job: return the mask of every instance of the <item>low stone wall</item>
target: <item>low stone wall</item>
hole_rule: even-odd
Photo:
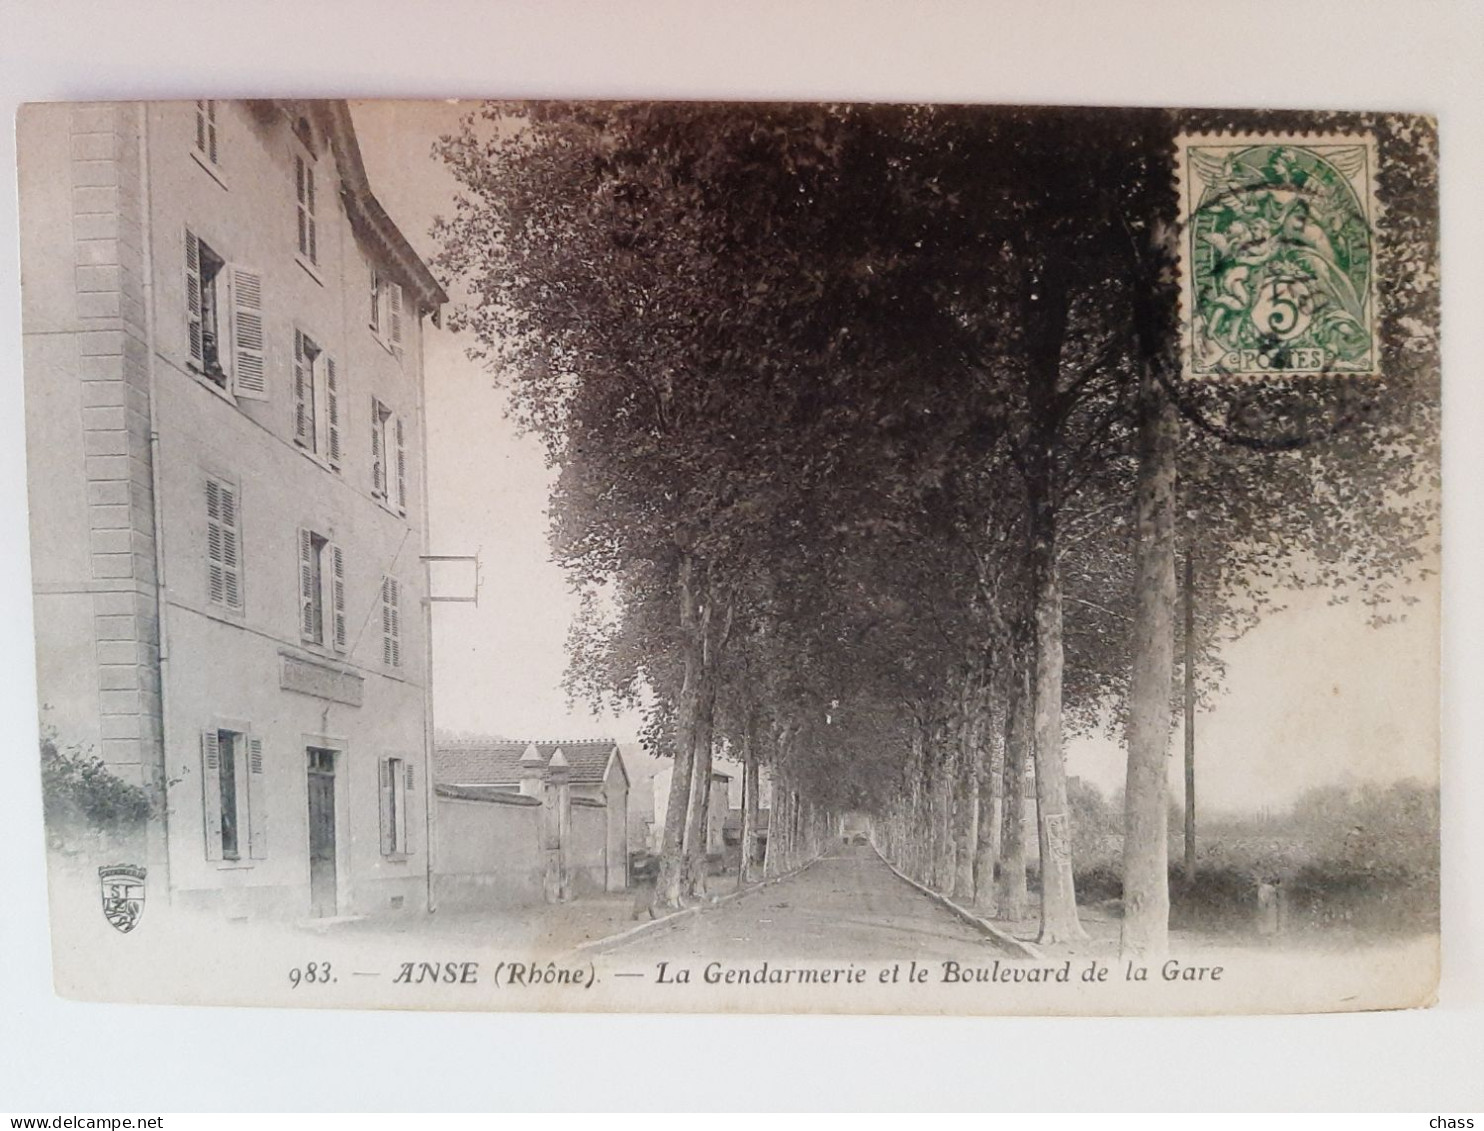
[[[445,796],[441,788],[437,800],[437,849],[434,881],[440,907],[492,907],[543,901],[544,862],[541,847],[541,802],[535,798],[512,794],[499,798],[467,799]]]
[[[602,801],[572,796],[564,789],[549,789],[540,797],[481,787],[437,787],[437,850],[435,856],[435,884],[439,905],[455,908],[501,907],[602,894],[608,887],[608,809]],[[556,882],[557,858],[565,862],[565,883]],[[564,818],[558,813],[564,801],[568,809]]]
[[[574,894],[585,897],[606,891],[607,869],[606,853],[607,809],[602,803],[575,797],[572,802],[571,839],[568,849],[569,871]]]

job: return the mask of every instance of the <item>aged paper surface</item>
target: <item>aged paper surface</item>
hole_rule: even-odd
[[[1436,142],[1431,121],[1403,115],[771,105],[353,103],[265,100],[32,105],[19,119],[26,394],[42,745],[56,985],[65,996],[113,1001],[497,1010],[1102,1014],[1338,1011],[1428,1005],[1438,978]]]

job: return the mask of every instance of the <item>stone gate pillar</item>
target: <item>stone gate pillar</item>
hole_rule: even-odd
[[[525,750],[519,762],[519,792],[524,796],[542,797],[543,761],[536,745],[532,742]]]
[[[546,903],[566,902],[570,897],[570,875],[571,809],[570,766],[559,748],[553,755],[546,769],[544,782],[542,823],[543,831],[544,879],[543,890]]]

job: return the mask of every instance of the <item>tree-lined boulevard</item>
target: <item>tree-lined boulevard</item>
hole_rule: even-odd
[[[470,301],[454,315],[559,473],[551,503],[553,551],[584,602],[570,636],[570,691],[590,701],[642,707],[648,747],[674,759],[655,904],[672,909],[706,896],[705,832],[712,756],[723,749],[745,764],[742,844],[755,843],[762,764],[773,784],[766,859],[743,853],[743,883],[788,872],[836,845],[841,814],[869,813],[878,847],[904,873],[988,917],[1018,922],[1036,913],[1042,944],[1080,941],[1073,804],[1064,761],[1067,734],[1102,730],[1126,749],[1119,888],[1124,952],[1157,956],[1167,948],[1170,904],[1168,750],[1175,719],[1220,692],[1224,649],[1297,588],[1320,587],[1383,621],[1399,616],[1435,554],[1437,408],[1435,137],[1430,122],[1399,116],[894,107],[548,103],[484,108],[437,148],[463,193],[439,229],[441,271]],[[1380,345],[1373,371],[1242,380],[1182,375],[1176,253],[1182,238],[1172,161],[1177,133],[1363,131],[1375,138],[1380,219],[1369,236]],[[849,926],[857,901],[890,897],[933,907],[863,851],[822,860],[791,882],[812,892],[794,927],[824,908],[839,939],[867,944],[881,928]],[[721,946],[731,910],[700,917]],[[848,874],[856,886],[843,902],[824,886]],[[1221,285],[1243,296],[1234,257]],[[1024,820],[1031,781],[1036,822]]]

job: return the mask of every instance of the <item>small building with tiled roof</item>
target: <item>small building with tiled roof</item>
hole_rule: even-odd
[[[458,806],[457,824],[484,842],[486,834],[475,831],[491,822],[518,820],[510,805],[537,804],[554,761],[564,766],[572,808],[570,853],[574,877],[581,888],[585,879],[600,890],[617,891],[628,887],[628,815],[629,777],[617,743],[609,739],[524,741],[479,737],[436,740],[434,754],[434,777],[441,810],[447,810],[454,823],[454,802],[484,804],[484,818]],[[449,836],[457,840],[465,834],[450,830]]]
[[[535,746],[544,768],[557,750],[561,750],[569,767],[573,796],[605,800],[605,792],[621,784],[626,797],[629,780],[617,743],[609,739],[585,740],[509,740],[489,738],[438,739],[435,748],[435,777],[439,784],[461,786],[491,786],[518,792],[522,776],[521,761],[528,748]]]

